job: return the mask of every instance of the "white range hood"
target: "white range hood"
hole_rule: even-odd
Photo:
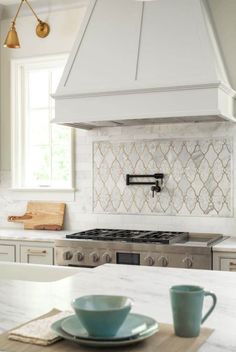
[[[205,121],[215,121],[223,119],[235,122],[235,91],[231,88],[216,39],[210,13],[205,0],[159,0],[146,2],[130,0],[90,0],[86,15],[55,96],[56,102],[56,118],[53,122],[87,129],[99,126],[135,125],[146,123]]]

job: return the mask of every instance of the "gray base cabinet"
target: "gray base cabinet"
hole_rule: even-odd
[[[0,245],[0,262],[15,262],[16,260],[16,246],[14,245]]]
[[[236,252],[214,252],[213,255],[213,268],[214,270],[229,271],[236,272]]]
[[[21,246],[20,251],[20,262],[22,263],[37,264],[52,265],[54,264],[53,259],[53,248],[43,247],[25,246]]]
[[[0,240],[0,262],[14,262],[34,264],[49,265],[54,265],[54,243],[52,242],[30,241],[10,240],[4,241],[6,240]]]

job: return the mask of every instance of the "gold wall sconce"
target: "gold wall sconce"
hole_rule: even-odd
[[[23,4],[25,2],[28,6],[36,18],[38,22],[38,24],[36,27],[36,33],[38,37],[43,38],[47,37],[50,31],[50,28],[48,24],[40,20],[31,6],[28,1],[29,0],[21,0],[21,2],[19,6],[16,14],[12,22],[11,26],[4,43],[4,47],[11,48],[20,48],[20,44],[18,36],[15,25],[16,25],[16,20]]]

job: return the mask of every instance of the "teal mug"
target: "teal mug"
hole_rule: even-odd
[[[204,291],[203,287],[188,285],[180,285],[171,287],[170,292],[174,326],[175,332],[176,335],[182,337],[197,337],[200,332],[200,327],[203,322],[207,319],[214,309],[216,305],[217,299],[215,294],[210,292]],[[210,308],[202,318],[203,302],[205,296],[212,296],[213,302]]]

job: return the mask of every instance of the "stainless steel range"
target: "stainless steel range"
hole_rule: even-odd
[[[57,265],[73,266],[90,267],[94,267],[106,263],[137,265],[189,268],[202,269],[212,269],[212,246],[225,238],[219,234],[198,234],[183,232],[146,231],[132,230],[102,229],[95,229],[66,235],[66,239],[56,241],[56,245],[55,260]]]

